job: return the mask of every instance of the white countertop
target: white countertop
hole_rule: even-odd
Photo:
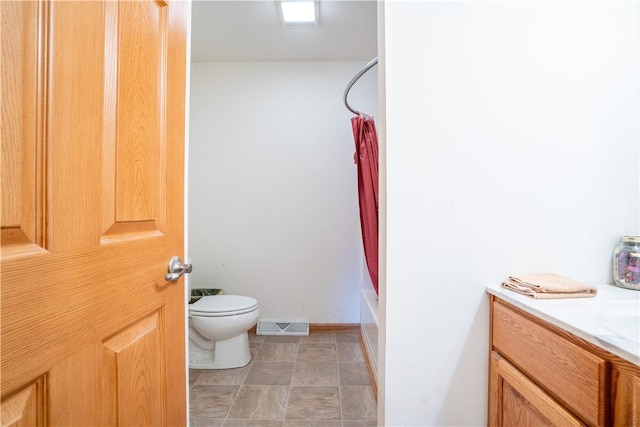
[[[597,295],[591,298],[553,299],[540,300],[524,296],[504,288],[499,284],[487,286],[487,292],[496,296],[529,313],[536,316],[616,355],[640,367],[640,291],[624,289],[613,285],[599,285]]]

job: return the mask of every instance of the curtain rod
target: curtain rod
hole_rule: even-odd
[[[374,66],[378,63],[378,56],[364,66],[348,84],[345,90],[343,100],[344,98],[344,103],[348,110],[357,115],[361,115],[361,113],[351,107],[348,102],[347,98],[350,90],[357,80]]]

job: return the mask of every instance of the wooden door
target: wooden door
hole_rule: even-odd
[[[490,356],[489,401],[489,426],[511,427],[572,426],[584,426],[583,423],[542,390],[521,372],[497,353],[492,352]]]
[[[132,1],[41,1],[0,2],[1,22],[1,240],[1,377],[2,425],[98,426],[103,425],[182,425],[186,424],[184,303],[184,279],[171,283],[164,280],[168,261],[172,255],[183,256],[183,212],[186,37],[189,3],[180,1],[148,0]]]

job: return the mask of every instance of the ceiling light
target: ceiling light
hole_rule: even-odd
[[[317,25],[318,16],[317,11],[318,6],[316,1],[280,1],[279,3],[282,20],[285,25]]]

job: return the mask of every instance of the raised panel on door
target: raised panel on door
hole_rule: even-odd
[[[103,371],[105,376],[110,379],[109,383],[114,387],[111,394],[117,396],[114,402],[118,425],[164,425],[164,392],[163,388],[167,381],[164,370],[165,348],[162,344],[163,336],[163,314],[161,310],[125,328],[103,343]]]
[[[165,102],[167,79],[168,3],[152,1],[124,2],[118,5],[107,4],[108,23],[119,23],[109,28],[112,48],[106,53],[112,57],[114,67],[107,72],[115,77],[118,89],[112,94],[116,97],[109,101],[118,119],[109,122],[108,137],[104,142],[105,161],[103,166],[105,179],[103,228],[105,232],[105,242],[124,236],[162,232],[166,200],[164,179],[167,165],[166,126],[167,106]]]
[[[2,427],[45,426],[46,413],[44,407],[45,395],[44,386],[46,380],[42,377],[10,396],[3,400],[0,415],[0,420]]]
[[[166,425],[165,388],[169,382],[166,373],[166,348],[163,344],[165,323],[163,310],[159,310],[141,318],[101,341],[97,341],[56,364],[48,371],[49,407],[49,418],[52,425],[130,426],[135,425],[157,426]]]
[[[168,259],[183,253],[184,104],[188,2],[135,1],[36,2],[14,7],[2,1],[2,40],[16,41],[15,51],[37,59],[38,79],[33,102],[21,95],[2,105],[3,111],[35,108],[34,119],[24,120],[3,133],[2,150],[9,152],[7,177],[29,185],[3,184],[3,213],[8,213],[5,229],[25,229],[25,240],[2,240],[1,339],[2,405],[42,377],[47,387],[41,405],[51,425],[180,425],[186,422],[184,331],[184,283],[164,281]],[[26,66],[16,66],[13,52],[2,50],[3,90],[6,81],[32,79]],[[18,214],[24,211],[35,214],[35,226]],[[23,148],[35,137],[35,154]],[[25,194],[37,201],[25,210]],[[20,94],[31,93],[22,87]]]
[[[2,141],[0,157],[0,220],[3,255],[7,256],[11,253],[18,255],[41,250],[43,245],[43,189],[42,185],[43,171],[42,155],[44,147],[42,99],[40,89],[44,82],[44,70],[45,48],[42,35],[45,30],[46,7],[36,2],[3,2],[0,6],[0,28],[18,23],[26,31],[12,31],[3,35],[0,45],[2,68],[0,83],[2,90],[0,117],[2,117],[1,135]]]

